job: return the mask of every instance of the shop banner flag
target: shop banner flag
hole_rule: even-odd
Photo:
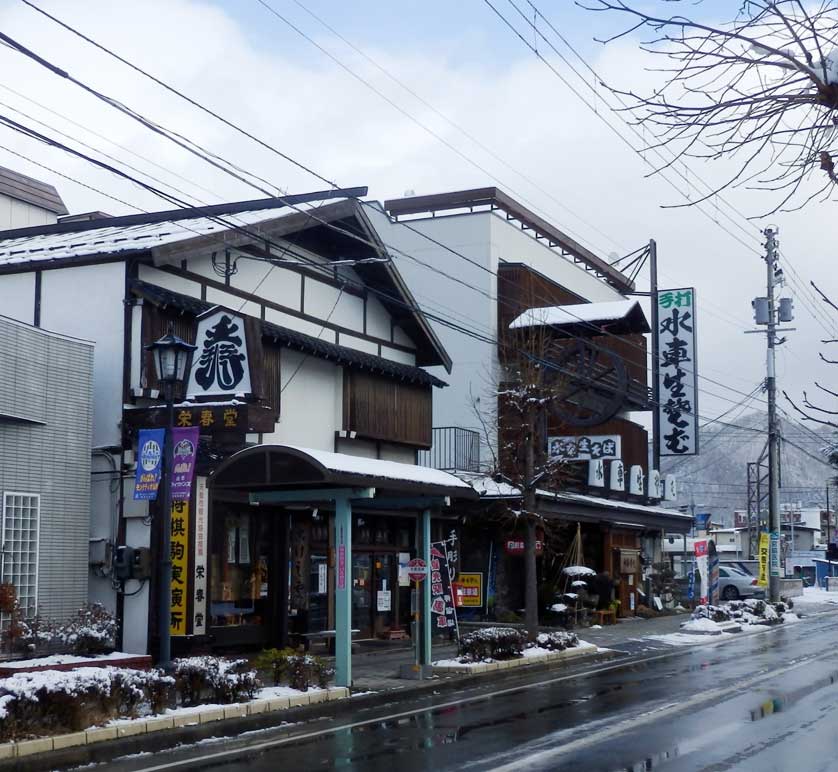
[[[758,556],[759,564],[758,586],[765,587],[768,585],[769,540],[769,534],[763,530],[759,536]]]
[[[453,596],[451,578],[446,553],[446,541],[431,542],[430,558],[431,604],[433,628],[440,630],[457,629],[456,611]]]
[[[195,467],[199,434],[199,427],[180,427],[172,429],[173,455],[171,493],[172,501],[186,501],[190,500]]]
[[[699,574],[700,582],[700,591],[699,589],[700,604],[708,604],[708,598],[709,580],[708,573],[708,544],[707,540],[696,540],[694,543],[694,549],[696,560],[696,566]]]
[[[152,501],[156,499],[162,472],[163,450],[165,439],[165,429],[140,429],[138,439],[138,457],[133,498],[137,500],[143,500]]]

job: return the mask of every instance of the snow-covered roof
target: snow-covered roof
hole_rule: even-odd
[[[36,261],[48,261],[104,254],[116,254],[144,250],[218,232],[230,231],[230,226],[220,222],[218,217],[195,217],[187,219],[129,225],[104,226],[80,231],[52,232],[0,240],[0,266]],[[249,226],[287,214],[287,206],[271,209],[262,209],[227,215],[222,218],[235,226]]]
[[[259,444],[241,450],[226,459],[212,475],[212,485],[254,492],[327,486],[340,487],[370,487],[388,490],[407,490],[430,496],[450,496],[476,500],[477,495],[469,484],[446,472],[421,466],[291,445],[275,444]]]
[[[638,325],[648,328],[642,309],[636,300],[628,299],[624,300],[534,308],[526,310],[510,323],[510,329],[544,326],[560,326],[584,324],[589,325],[601,325],[626,320],[630,316],[635,317]]]
[[[470,488],[469,484],[450,473],[422,466],[320,450],[297,446],[276,446],[298,451],[305,454],[333,472],[361,475],[386,479],[465,489]]]
[[[473,487],[482,498],[518,498],[522,495],[520,489],[506,482],[499,482],[490,476],[465,472],[455,472],[456,476],[463,480]]]

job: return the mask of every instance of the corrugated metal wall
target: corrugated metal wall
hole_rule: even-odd
[[[0,493],[11,491],[40,494],[41,498],[39,537],[38,602],[43,613],[54,618],[65,618],[87,601],[90,504],[93,361],[94,350],[91,344],[56,335],[0,317],[0,415],[10,415],[41,422],[45,425],[14,423],[0,417]]]

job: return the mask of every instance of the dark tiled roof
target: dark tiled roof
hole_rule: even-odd
[[[68,211],[55,187],[35,179],[0,166],[0,194],[8,196],[14,199],[28,203],[59,215],[67,215]]]
[[[416,383],[441,387],[448,384],[421,368],[393,361],[368,353],[332,343],[264,320],[262,326],[263,337],[269,338],[286,347],[293,349],[346,366],[378,373],[396,379]],[[216,305],[205,301],[135,279],[132,283],[132,291],[137,295],[160,307],[171,307],[193,315],[197,315]]]

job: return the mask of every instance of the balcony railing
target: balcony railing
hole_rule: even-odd
[[[435,427],[432,431],[432,446],[430,450],[418,452],[418,463],[423,466],[446,471],[480,472],[480,435],[477,431],[456,427]]]

